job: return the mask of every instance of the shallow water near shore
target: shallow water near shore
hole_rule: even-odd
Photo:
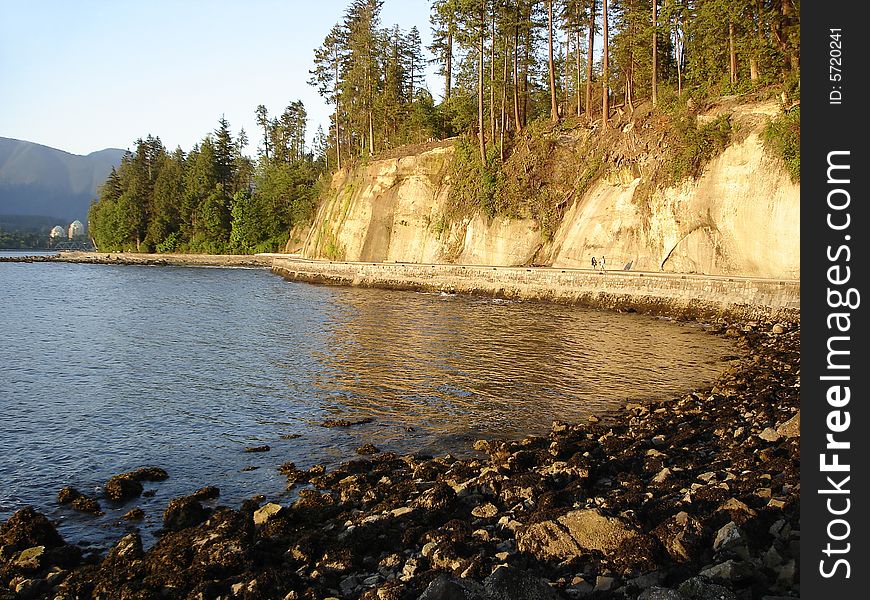
[[[464,453],[473,439],[543,433],[554,419],[575,421],[619,407],[627,401],[666,399],[709,384],[727,367],[723,359],[737,352],[727,339],[706,334],[700,327],[634,314],[617,314],[542,303],[522,303],[471,297],[291,284],[263,269],[231,269],[7,263],[0,266],[0,331],[5,332],[0,347],[0,400],[4,451],[0,456],[0,520],[27,503],[60,522],[59,531],[69,541],[105,548],[130,527],[119,518],[136,505],[146,510],[145,537],[160,526],[162,511],[169,499],[213,484],[222,490],[218,503],[234,506],[257,492],[277,501],[291,500],[275,467],[288,460],[304,468],[317,463],[332,464],[355,457],[354,449],[365,443],[399,453]],[[168,481],[145,484],[155,495],[116,505],[101,497],[104,517],[83,516],[55,503],[57,492],[67,484],[95,497],[109,476],[144,466],[161,466],[170,473]],[[372,420],[354,427],[322,428],[325,419]],[[269,452],[247,453],[245,447],[269,445]]]

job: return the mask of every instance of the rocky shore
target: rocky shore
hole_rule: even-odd
[[[257,496],[236,507],[219,506],[218,490],[212,487],[172,501],[165,510],[160,538],[147,552],[135,527],[104,556],[84,556],[78,547],[66,544],[47,518],[26,506],[0,526],[0,598],[221,598],[413,600],[607,600],[770,600],[799,596],[799,390],[799,322],[719,323],[715,333],[736,338],[746,354],[709,390],[650,405],[629,404],[621,411],[577,424],[555,422],[547,436],[475,443],[476,456],[397,456],[368,444],[331,471],[319,465],[303,471],[288,463],[278,467],[299,496],[285,506]],[[136,522],[137,479],[163,476],[163,470],[149,469],[118,475],[111,487],[118,500],[130,504],[131,524]],[[94,508],[92,503],[67,490],[63,498]]]
[[[47,255],[23,255],[4,257],[0,257],[0,262],[65,262],[89,264],[164,266],[170,265],[181,266],[249,267],[265,268],[271,266],[273,257],[269,255],[225,255],[203,254],[158,254],[136,253],[61,252],[57,254]]]

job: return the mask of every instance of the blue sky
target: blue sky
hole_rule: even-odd
[[[263,103],[272,115],[280,114],[289,102],[301,98],[309,113],[309,139],[320,123],[326,128],[329,109],[308,82],[314,50],[343,14],[350,0],[150,0],[142,3],[125,0],[26,1],[0,0],[0,136],[32,141],[81,155],[109,147],[132,148],[137,138],[158,134],[169,149],[179,146],[186,151],[214,129],[223,114],[236,134],[242,126],[252,140],[247,153],[255,154],[257,134],[254,110]],[[418,27],[425,47],[430,41],[429,0],[386,0],[382,12],[382,26]],[[439,79],[429,74],[429,89],[440,99]]]

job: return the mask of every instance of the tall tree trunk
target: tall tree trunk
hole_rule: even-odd
[[[445,101],[449,102],[451,95],[452,60],[453,40],[452,24],[448,25],[447,46],[447,52],[445,70]]]
[[[593,91],[592,87],[594,56],[593,57],[595,33],[595,0],[591,0],[590,5],[590,12],[588,28],[588,42],[587,65],[586,96],[586,114],[588,119],[592,119],[592,101]]]
[[[335,120],[336,142],[336,163],[339,170],[341,169],[341,141],[340,118],[340,106],[337,85],[338,80],[339,82],[339,63],[336,55],[335,68],[335,76],[333,93],[336,100]]]
[[[499,139],[500,153],[500,158],[503,163],[504,160],[504,140],[506,129],[506,115],[507,93],[507,84],[509,73],[509,68],[508,64],[509,56],[509,42],[506,36],[503,39],[503,52],[504,56],[503,63],[503,80],[500,113],[500,135]]]
[[[494,9],[491,15],[491,33],[490,56],[490,83],[489,87],[490,131],[490,137],[493,141],[496,137],[495,108],[494,90],[495,84],[495,43],[496,38],[495,31],[495,14]]]
[[[602,89],[603,93],[602,104],[602,124],[605,129],[608,125],[609,113],[610,108],[609,101],[609,62],[608,17],[608,0],[602,0],[602,7],[603,37],[603,56],[602,79]]]
[[[750,61],[750,78],[754,81],[760,77],[759,56],[764,45],[763,28],[762,24],[763,18],[763,0],[757,0],[755,5],[756,11],[755,17],[756,33],[757,38],[756,42],[757,46],[753,52]]]
[[[581,41],[580,30],[578,26],[576,33],[575,61],[576,63],[576,86],[575,90],[576,94],[576,116],[579,117],[582,115],[582,111],[580,87],[581,77]]]
[[[372,156],[375,154],[374,139],[373,113],[373,112],[370,108],[368,115],[369,151],[369,155]]]
[[[652,3],[652,65],[651,92],[653,106],[657,106],[657,69],[658,65],[657,48],[658,39],[657,32],[657,8],[658,0],[653,0]]]
[[[564,68],[564,81],[563,85],[564,91],[564,109],[561,114],[566,117],[568,116],[571,106],[571,87],[570,83],[571,75],[571,54],[570,43],[571,37],[570,32],[566,26],[565,35],[565,45]]]
[[[513,59],[512,90],[514,113],[515,127],[517,132],[522,131],[522,124],[520,116],[519,103],[519,72],[518,68],[519,28],[519,4],[517,4],[515,15],[514,37],[513,50]]]
[[[735,40],[734,23],[729,19],[729,66],[730,80],[731,84],[736,84],[738,80],[737,75],[737,64]]]
[[[485,8],[482,6],[480,18],[479,45],[478,90],[478,132],[481,163],[482,169],[486,164],[486,146],[484,126],[484,75],[485,43],[486,17]]]
[[[528,121],[529,84],[530,48],[532,44],[531,33],[531,26],[525,31],[522,85],[522,109],[521,113],[523,126],[525,127]],[[528,5],[527,22],[531,22],[531,4]]]
[[[559,121],[558,105],[556,88],[555,69],[553,45],[553,0],[548,0],[548,63],[551,106],[551,121],[555,123]]]

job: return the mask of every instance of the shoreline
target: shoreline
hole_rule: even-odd
[[[363,263],[305,259],[295,255],[268,253],[252,255],[161,254],[64,252],[56,255],[0,257],[0,262],[66,262],[86,264],[237,267],[267,268],[286,280],[325,285],[349,286],[444,293],[456,293],[517,300],[535,300],[625,312],[636,312],[693,321],[724,318],[734,321],[772,320],[800,321],[800,280],[782,280],[720,275],[616,270],[603,272],[591,269],[574,268],[404,263]]]
[[[0,590],[11,589],[13,597],[249,598],[402,600],[523,599],[755,600],[798,596],[800,548],[799,495],[800,311],[790,311],[782,318],[748,320],[717,317],[710,333],[735,338],[742,349],[740,360],[711,387],[696,394],[627,406],[580,424],[554,423],[549,434],[516,440],[476,442],[473,447],[482,457],[398,456],[371,447],[329,470],[317,465],[303,472],[290,463],[278,468],[300,493],[294,503],[281,505],[256,495],[238,507],[223,507],[208,488],[170,502],[163,516],[164,528],[157,544],[145,551],[138,531],[124,535],[106,555],[83,556],[80,549],[66,544],[45,517],[24,507],[0,526]],[[152,263],[140,254],[141,264],[190,264],[188,254],[179,262]],[[690,312],[672,316],[695,321]]]
[[[82,558],[79,550],[63,543],[46,519],[23,508],[0,527],[0,588],[35,592],[28,597],[167,597],[284,598],[447,599],[458,593],[481,600],[497,598],[692,600],[714,597],[728,600],[797,596],[799,573],[799,322],[718,323],[715,333],[735,337],[747,354],[710,389],[654,404],[630,404],[605,418],[578,424],[554,423],[549,435],[473,444],[484,458],[401,456],[362,447],[359,456],[328,470],[316,466],[303,472],[290,463],[279,467],[289,484],[300,489],[298,500],[283,506],[256,496],[236,508],[217,506],[196,494],[171,501],[164,515],[164,531],[155,546],[144,552],[138,532],[126,535],[104,556]],[[519,590],[535,590],[536,595],[514,595]]]
[[[272,264],[272,255],[220,255],[202,254],[110,253],[70,251],[51,255],[25,255],[9,257],[0,257],[0,262],[65,262],[83,264],[124,265],[167,266],[196,266],[269,268]]]

